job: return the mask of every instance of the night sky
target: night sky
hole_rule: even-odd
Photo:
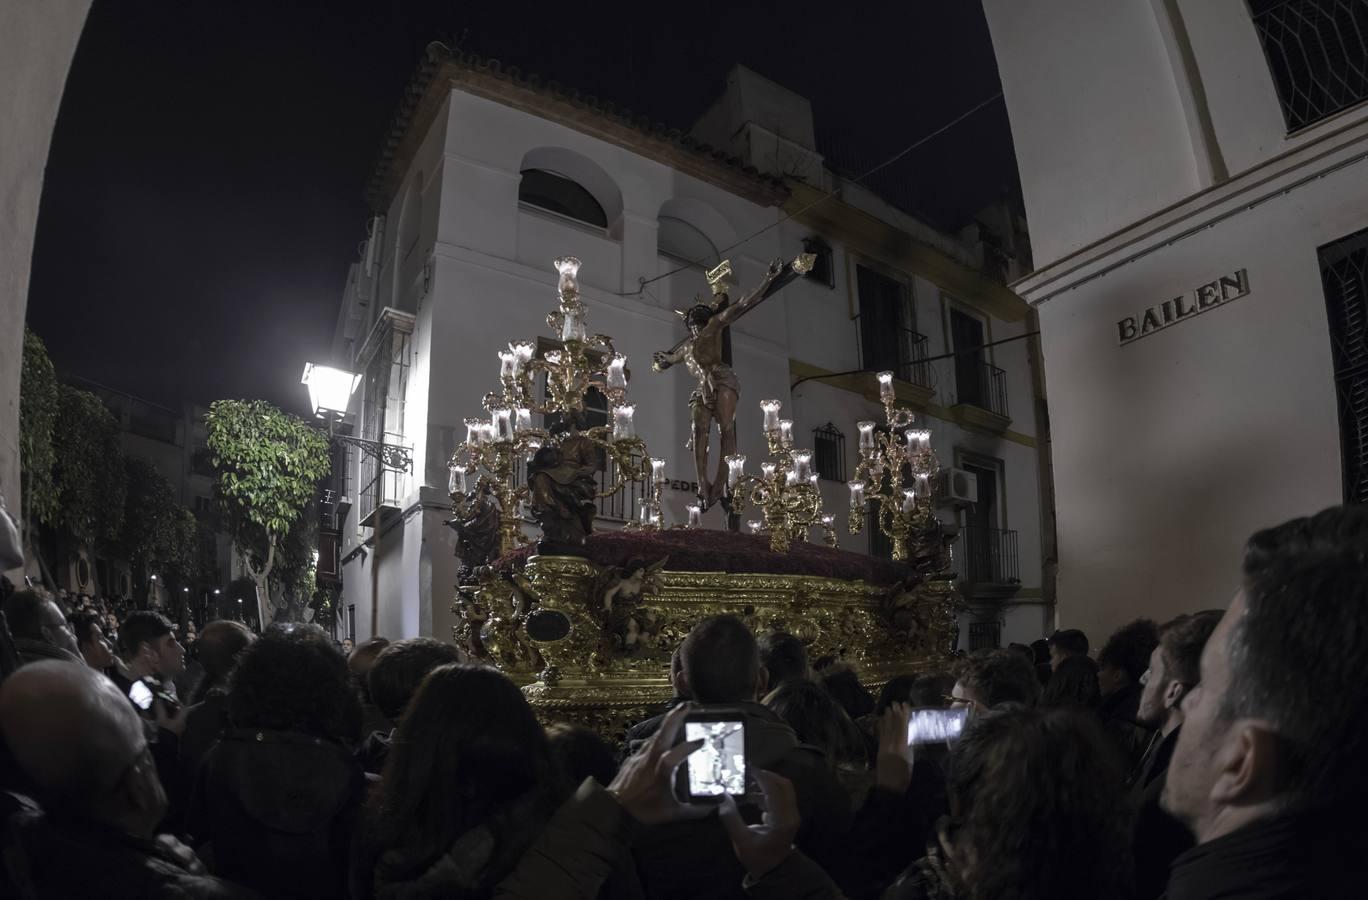
[[[751,3],[623,3],[281,2],[251,0],[95,0],[73,64],[53,140],[39,220],[28,312],[30,326],[46,341],[59,373],[80,376],[163,404],[256,396],[304,412],[303,363],[328,353],[346,271],[364,234],[367,210],[362,193],[399,96],[430,39],[464,35],[466,48],[686,129],[721,90],[727,70],[738,61],[812,100],[817,129],[839,133],[846,152],[867,169],[1000,90],[989,34],[977,0],[906,0],[900,3]],[[908,180],[924,219],[953,228],[1018,183],[1005,109],[999,100],[902,160],[890,176]]]

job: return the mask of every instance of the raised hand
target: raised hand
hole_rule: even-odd
[[[742,818],[735,801],[730,795],[724,797],[720,810],[720,818],[730,837],[738,859],[753,879],[759,879],[783,862],[793,850],[793,843],[801,822],[795,791],[791,781],[779,775],[763,770],[755,770],[753,774],[764,795],[766,809],[762,824],[748,826]]]
[[[674,745],[685,717],[692,708],[690,704],[681,704],[668,714],[655,734],[639,752],[625,761],[608,789],[629,814],[643,824],[656,824],[706,816],[712,808],[682,803],[673,792],[674,772],[683,760],[703,745],[704,741],[698,740]]]
[[[879,726],[879,741],[876,768],[876,783],[879,788],[899,794],[906,792],[910,785],[914,760],[914,748],[908,743],[908,725],[912,711],[907,703],[892,703],[884,713]]]

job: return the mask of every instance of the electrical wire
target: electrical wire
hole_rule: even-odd
[[[891,157],[858,177],[848,180],[852,183],[859,183],[900,160],[911,152],[954,127],[990,104],[1003,97],[1003,91],[998,91],[942,126],[915,141]],[[839,186],[797,210],[785,214],[777,220],[762,227],[751,234],[718,251],[720,257],[790,220],[807,212],[822,203],[838,195],[840,191]],[[649,279],[642,278],[636,291],[617,294],[623,297],[640,296],[647,285],[690,269],[703,268],[707,259],[691,262]]]

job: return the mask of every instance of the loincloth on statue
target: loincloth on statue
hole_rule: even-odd
[[[710,411],[715,411],[717,392],[720,387],[729,389],[738,396],[740,392],[739,380],[731,367],[725,364],[719,364],[712,367],[699,383],[699,387],[692,392],[689,401],[690,406],[694,407],[700,404]]]

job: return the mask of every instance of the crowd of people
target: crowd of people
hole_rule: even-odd
[[[22,897],[661,898],[984,900],[988,898],[1336,898],[1368,895],[1368,830],[1360,815],[1368,780],[1368,507],[1340,507],[1259,532],[1247,541],[1239,592],[1166,622],[1139,619],[1116,631],[1096,653],[1082,631],[1062,630],[1035,644],[971,652],[948,671],[898,675],[872,695],[842,660],[809,658],[803,641],[781,632],[754,635],[738,617],[700,621],[676,649],[669,671],[675,699],[610,742],[583,725],[542,725],[516,684],[449,643],[423,638],[339,646],[316,625],[274,625],[258,636],[234,621],[209,622],[192,640],[155,611],[129,611],[111,626],[104,610],[25,590],[4,598],[4,681],[0,685],[0,812],[4,847],[0,895]],[[719,709],[743,722],[747,790],[704,804],[679,793],[675,772],[704,742],[683,740],[689,716]],[[967,723],[955,740],[912,745],[907,735],[914,709],[966,709]],[[185,643],[194,640],[196,673],[189,679]]]

